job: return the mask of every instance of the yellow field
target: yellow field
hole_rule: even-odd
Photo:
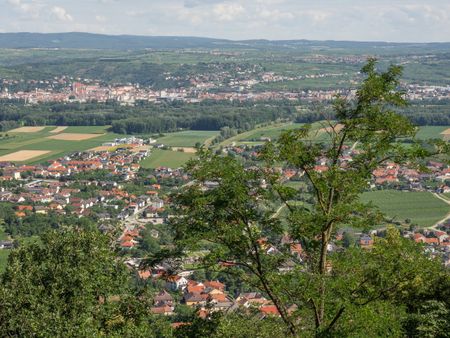
[[[98,137],[104,135],[104,134],[81,134],[75,133],[62,133],[60,134],[59,134],[47,137],[47,138],[56,140],[73,141],[80,141],[87,140]]]
[[[319,131],[319,133],[325,133],[323,132],[329,133],[333,132],[333,128],[331,126],[326,128],[321,128]],[[336,132],[338,132],[342,130],[344,126],[342,124],[338,124],[334,126],[335,133]]]
[[[22,150],[9,154],[1,156],[0,157],[0,162],[13,162],[18,161],[20,162],[29,160],[49,153],[52,151],[34,150]]]
[[[132,150],[130,151],[136,153],[142,150],[147,150],[147,151],[151,149],[152,147],[148,145],[145,145],[141,146],[135,147],[129,150]]]
[[[91,151],[100,152],[107,151],[113,151],[114,149],[114,147],[108,146],[97,146],[99,147],[95,147],[88,150]]]
[[[49,132],[51,133],[59,133],[65,130],[66,129],[68,128],[66,127],[58,127],[53,130]]]
[[[197,151],[197,149],[193,147],[172,147],[173,152],[174,151],[178,151],[187,153],[191,153],[195,154]]]
[[[13,133],[30,133],[39,132],[46,128],[43,126],[38,126],[36,127],[23,127],[11,130],[10,132]]]
[[[104,151],[112,152],[118,149],[119,148],[132,148],[132,146],[127,144],[119,144],[121,145],[111,146],[100,146],[89,149],[91,151],[103,152]],[[133,148],[134,149],[137,147]]]

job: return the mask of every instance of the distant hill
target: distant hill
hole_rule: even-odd
[[[93,49],[130,50],[135,50],[151,48],[158,49],[192,48],[211,47],[218,43],[226,42],[226,40],[204,38],[192,37],[170,37],[148,36],[114,35],[108,35],[85,33],[75,33],[50,33],[46,34],[40,33],[0,33],[0,48],[50,48]]]
[[[430,48],[434,50],[444,49],[446,50],[450,48],[450,43],[431,43],[427,44],[405,43],[370,42],[332,41],[288,40],[273,41],[269,40],[250,40],[236,41],[221,39],[194,37],[152,36],[118,35],[108,35],[72,32],[68,33],[0,33],[0,48],[52,48],[75,49],[98,49],[121,50],[164,49],[207,48],[216,48],[220,47],[237,48],[254,48],[258,49],[283,48],[289,49],[310,48],[329,48],[333,49],[338,48],[351,49],[355,48],[364,49],[414,48]]]

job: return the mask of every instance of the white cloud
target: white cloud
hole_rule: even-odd
[[[97,22],[102,23],[106,22],[106,20],[107,20],[105,16],[100,15],[96,15],[95,18],[95,19]]]
[[[57,6],[53,6],[50,11],[58,20],[65,22],[71,22],[73,21],[73,17],[69,14],[65,8]]]
[[[231,21],[235,20],[238,16],[245,12],[245,10],[243,6],[239,4],[228,4],[224,3],[220,4],[214,5],[213,12],[220,21]]]
[[[34,19],[38,18],[40,15],[40,11],[41,5],[35,1],[31,1],[25,2],[21,0],[8,0],[8,3],[12,5],[15,9],[24,15],[28,16]]]

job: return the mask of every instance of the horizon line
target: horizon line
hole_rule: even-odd
[[[253,38],[238,40],[226,38],[190,35],[152,35],[130,34],[119,34],[78,31],[45,32],[15,31],[6,32],[2,31],[0,35],[13,34],[38,34],[42,35],[63,34],[80,34],[95,35],[111,37],[131,37],[154,38],[184,38],[186,39],[191,38],[215,40],[218,40],[230,42],[244,42],[255,41],[278,42],[303,41],[322,42],[341,42],[364,43],[374,43],[397,44],[449,44],[450,41],[429,41],[425,42],[409,41],[398,41],[376,40],[365,40],[333,39],[319,39],[297,38],[276,39],[258,38]]]

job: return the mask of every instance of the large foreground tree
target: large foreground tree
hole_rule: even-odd
[[[334,105],[336,118],[319,131],[327,135],[327,141],[315,142],[314,129],[310,125],[284,133],[277,142],[267,144],[260,157],[265,161],[258,167],[246,168],[238,159],[202,152],[199,160],[191,162],[188,167],[195,181],[174,199],[181,216],[174,221],[177,243],[185,253],[207,248],[209,253],[202,259],[204,264],[236,275],[250,285],[262,291],[275,305],[286,328],[286,332],[292,335],[398,336],[403,334],[412,299],[443,283],[448,286],[448,276],[436,262],[425,256],[421,249],[391,228],[383,239],[376,239],[373,250],[369,251],[353,248],[343,251],[331,250],[333,235],[342,227],[366,229],[382,221],[380,213],[361,202],[359,196],[366,189],[375,169],[389,162],[412,163],[431,154],[418,144],[401,145],[397,139],[414,137],[415,128],[408,120],[395,112],[395,108],[407,104],[398,90],[401,67],[392,66],[384,72],[377,72],[375,60],[370,60],[361,71],[366,77],[354,98],[337,98]],[[306,199],[301,191],[286,186],[280,173],[275,168],[281,165],[296,170],[302,175],[312,196]],[[437,144],[435,150],[446,151],[444,144]],[[356,149],[350,161],[347,157],[350,148]],[[280,203],[287,211],[287,217],[279,210]],[[440,303],[445,309],[449,303]]]
[[[149,312],[151,304],[149,298],[136,297],[129,286],[130,280],[124,264],[118,259],[111,248],[109,239],[96,231],[76,230],[51,231],[42,236],[41,243],[27,244],[11,252],[6,270],[1,277],[0,292],[0,336],[5,337],[97,337],[101,336],[114,337],[132,336],[139,337],[157,337],[170,334],[170,327],[163,321],[157,324]]]

